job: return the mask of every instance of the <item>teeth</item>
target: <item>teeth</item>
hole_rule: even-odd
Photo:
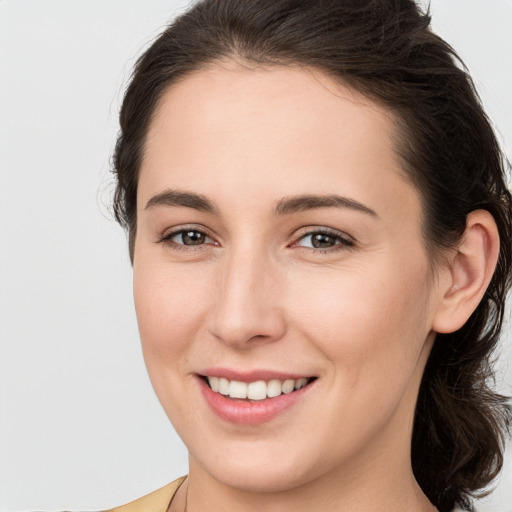
[[[279,396],[282,392],[282,385],[281,381],[277,380],[272,380],[268,382],[267,389],[267,395],[270,399],[271,398]]]
[[[223,395],[228,395],[229,393],[229,382],[227,379],[223,378],[219,378],[219,387],[218,392]]]
[[[248,385],[245,383],[237,381],[231,381],[229,385],[229,396],[232,398],[244,399],[248,397],[247,396]]]
[[[292,379],[288,379],[284,381],[274,379],[267,382],[262,380],[249,383],[215,377],[207,377],[208,382],[212,390],[226,396],[236,399],[263,400],[267,398],[271,398],[290,393],[295,390],[299,390],[308,383],[308,378]]]
[[[286,394],[288,394],[292,392],[294,390],[295,386],[295,381],[291,379],[285,381],[282,386],[282,392]]]
[[[297,379],[295,383],[295,390],[301,389],[303,387],[307,384],[308,380],[307,378],[300,378],[302,379]]]
[[[248,385],[247,397],[252,400],[264,400],[267,396],[267,385],[265,381],[256,381],[258,382],[253,382]]]
[[[212,390],[216,392],[219,392],[219,378],[217,377],[210,377],[209,379],[209,383]]]

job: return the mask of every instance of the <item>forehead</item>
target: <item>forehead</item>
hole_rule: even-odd
[[[243,67],[235,63],[226,62],[210,66],[193,73],[170,87],[160,100],[148,132],[139,185],[139,196],[142,200],[169,187],[179,186],[200,191],[214,188],[217,196],[242,195],[246,191],[252,196],[278,199],[284,195],[311,193],[342,193],[352,196],[362,193],[369,200],[382,194],[384,183],[388,192],[407,185],[394,145],[396,138],[396,125],[392,114],[365,96],[313,69],[300,67]]]
[[[371,136],[373,131],[378,131],[386,150],[390,148],[392,138],[396,129],[393,114],[353,89],[331,78],[321,71],[309,67],[287,66],[246,67],[228,60],[207,66],[186,76],[168,88],[158,103],[148,133],[146,148],[166,132],[178,141],[188,135],[191,129],[197,134],[196,140],[205,143],[213,135],[232,135],[238,128],[240,137],[270,134],[286,128],[286,135],[314,139],[316,134],[324,136],[331,134],[326,141],[339,135],[346,139],[348,127],[355,138],[365,133]],[[282,131],[283,143],[285,138]]]

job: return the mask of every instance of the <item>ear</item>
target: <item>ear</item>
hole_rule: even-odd
[[[499,236],[497,226],[491,214],[484,210],[475,210],[468,215],[464,234],[459,245],[440,266],[439,273],[438,304],[434,314],[432,330],[439,333],[451,333],[462,327],[479,304],[490,282],[497,264],[499,253]]]

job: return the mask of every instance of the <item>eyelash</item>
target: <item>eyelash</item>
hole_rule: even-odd
[[[355,243],[353,239],[337,231],[326,228],[318,228],[306,230],[289,246],[305,249],[315,254],[328,254],[342,250],[346,250],[354,247]],[[182,227],[168,233],[159,239],[158,242],[171,246],[174,250],[191,252],[207,250],[210,244],[204,243],[193,245],[189,245],[173,242],[172,240],[175,236],[189,232],[193,232],[212,239],[213,237],[209,235],[207,231],[192,227]],[[311,247],[305,247],[297,245],[300,241],[316,235],[324,235],[332,239],[336,242],[333,247],[323,249]]]
[[[303,232],[292,245],[312,252],[315,254],[328,254],[352,248],[355,244],[354,240],[347,235],[331,229],[321,227],[323,228],[306,228]],[[322,249],[318,248],[310,247],[297,246],[298,242],[316,235],[324,235],[332,239],[336,242],[334,246]]]
[[[206,230],[195,228],[197,227],[190,227],[184,226],[170,232],[160,238],[159,242],[170,246],[174,250],[191,252],[202,251],[207,250],[206,243],[199,244],[195,245],[189,245],[177,243],[172,241],[172,237],[173,238],[178,235],[191,232],[198,233],[205,236],[205,237],[212,238]]]

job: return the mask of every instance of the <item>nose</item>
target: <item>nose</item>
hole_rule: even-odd
[[[282,337],[286,330],[286,323],[283,309],[279,299],[282,295],[285,277],[276,264],[272,264],[270,258],[249,249],[245,251],[237,251],[226,257],[220,264],[221,268],[216,290],[217,294],[209,329],[210,333],[227,345],[242,350],[252,347],[256,343],[276,341]]]

